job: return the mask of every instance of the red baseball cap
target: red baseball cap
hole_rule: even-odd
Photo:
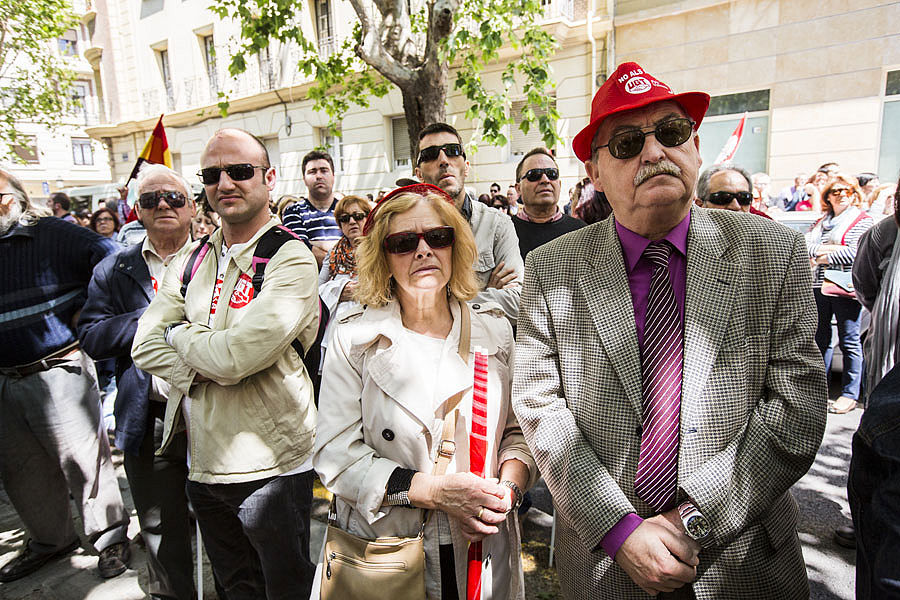
[[[591,159],[591,144],[597,130],[605,118],[613,114],[638,108],[657,102],[669,100],[677,102],[695,123],[695,130],[698,128],[709,106],[710,96],[702,92],[690,92],[675,94],[670,87],[645,71],[641,66],[634,62],[627,62],[618,66],[616,70],[599,89],[592,101],[590,123],[576,135],[573,141],[573,148],[576,155],[583,162]]]
[[[399,187],[388,193],[379,201],[375,205],[365,220],[362,231],[363,235],[367,235],[373,226],[376,214],[379,208],[388,200],[400,194],[409,192],[425,196],[432,194],[437,194],[451,204],[455,204],[452,198],[442,189],[434,185],[426,183],[415,183],[415,184]]]

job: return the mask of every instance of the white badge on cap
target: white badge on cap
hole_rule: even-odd
[[[651,83],[646,78],[639,76],[635,76],[628,80],[625,85],[625,91],[631,94],[642,94],[651,90]]]

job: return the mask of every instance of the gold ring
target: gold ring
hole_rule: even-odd
[[[476,514],[476,519],[481,521],[481,517],[484,511],[484,507],[482,506],[481,506],[477,515]]]

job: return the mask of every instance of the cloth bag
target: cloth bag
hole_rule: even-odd
[[[335,504],[332,500],[324,547],[324,562],[321,583],[321,600],[354,600],[361,599],[422,600],[426,598],[425,579],[424,531],[429,516],[424,509],[421,529],[416,537],[381,537],[374,539],[366,539],[342,530],[336,524]],[[448,399],[440,444],[432,472],[433,475],[444,475],[455,450],[455,426],[458,414],[457,406],[467,390],[463,390]],[[468,363],[471,328],[469,306],[460,302],[460,336],[458,352],[463,361]]]
[[[825,269],[823,275],[823,281],[821,289],[821,293],[826,296],[839,297],[856,298],[852,280],[851,273],[838,270]]]

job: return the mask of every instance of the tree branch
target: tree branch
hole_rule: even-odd
[[[372,19],[366,14],[366,8],[362,0],[349,0],[362,23],[361,38],[360,44],[357,48],[357,55],[365,62],[374,68],[398,87],[402,87],[411,83],[414,77],[414,72],[389,53],[382,42],[380,36],[380,29],[372,23]]]

